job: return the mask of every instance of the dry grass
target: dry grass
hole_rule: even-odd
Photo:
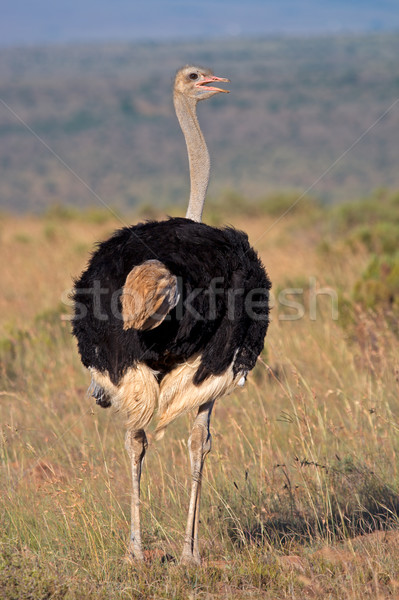
[[[388,319],[353,305],[351,291],[370,259],[369,250],[361,244],[355,248],[347,244],[338,230],[326,235],[329,212],[289,216],[274,224],[275,217],[233,215],[232,223],[248,232],[268,268],[276,297],[266,350],[243,391],[218,402],[212,422],[213,450],[206,463],[201,532],[204,564],[197,572],[161,559],[180,555],[188,498],[189,468],[186,442],[191,416],[172,424],[161,442],[150,444],[143,476],[143,535],[149,558],[147,566],[136,568],[122,562],[129,525],[130,470],[123,446],[124,431],[119,417],[97,407],[85,394],[89,378],[80,364],[67,320],[66,291],[84,266],[93,241],[106,237],[119,223],[90,215],[1,218],[1,277],[4,293],[0,300],[1,404],[0,597],[9,600],[16,598],[224,598],[331,598],[336,599],[399,598],[398,470],[398,339]],[[340,297],[338,320],[332,320],[330,296],[318,296],[316,318],[312,321],[311,277],[322,288],[330,285]],[[279,303],[278,293],[286,288],[304,288],[304,293],[285,297],[303,303],[305,316],[295,321],[283,320],[295,310]]]

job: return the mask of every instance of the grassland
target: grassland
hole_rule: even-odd
[[[206,463],[201,522],[202,568],[188,570],[172,560],[181,552],[189,486],[187,438],[191,416],[173,423],[160,443],[151,441],[143,475],[143,536],[149,562],[137,568],[123,561],[129,525],[130,477],[124,446],[124,428],[119,416],[97,407],[87,395],[88,377],[80,362],[70,333],[68,292],[73,278],[84,266],[92,244],[137,215],[116,218],[98,210],[79,212],[58,208],[41,217],[2,215],[0,226],[2,296],[0,301],[1,409],[0,590],[1,599],[155,599],[328,598],[332,599],[399,598],[398,402],[399,346],[397,320],[399,304],[399,274],[397,246],[399,195],[382,190],[358,202],[330,210],[305,197],[284,218],[279,217],[294,201],[291,195],[273,195],[261,205],[246,207],[238,197],[221,198],[219,204],[208,204],[206,220],[217,224],[229,214],[230,223],[248,231],[269,270],[274,286],[273,316],[265,351],[244,390],[218,402],[212,422],[213,450]]]
[[[91,191],[81,185],[80,177],[108,204],[125,211],[135,209],[144,202],[162,208],[179,198],[185,202],[187,183],[187,161],[185,149],[173,109],[171,95],[172,78],[177,67],[188,62],[209,65],[218,73],[231,79],[231,93],[199,107],[199,117],[215,164],[209,193],[217,198],[228,187],[253,200],[279,189],[307,189],[328,169],[312,192],[327,201],[343,200],[363,195],[380,186],[399,187],[397,160],[399,152],[399,81],[397,69],[399,34],[302,38],[230,39],[185,43],[90,45],[0,49],[0,196],[2,206],[15,211],[42,211],[55,203],[89,206],[96,201]],[[330,169],[333,163],[353,144],[352,151]],[[76,176],[66,169],[58,157],[67,164]]]

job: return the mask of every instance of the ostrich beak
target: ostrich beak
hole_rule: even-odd
[[[221,88],[209,86],[206,84],[212,83],[217,81],[224,82],[229,82],[230,80],[226,78],[222,78],[214,76],[210,76],[197,83],[198,87],[202,86],[206,86],[206,89],[212,91],[218,92],[229,93],[229,90],[226,90]]]

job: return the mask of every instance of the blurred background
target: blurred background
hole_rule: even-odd
[[[184,143],[173,111],[171,89],[174,71],[188,61],[212,67],[216,74],[231,78],[231,96],[212,99],[212,106],[199,107],[200,118],[213,159],[210,198],[233,193],[251,204],[278,190],[308,191],[325,203],[354,199],[379,187],[399,187],[399,104],[394,104],[399,97],[399,9],[396,1],[284,0],[278,3],[267,0],[192,2],[150,0],[144,3],[125,0],[88,2],[40,0],[34,3],[19,0],[2,4],[0,38],[0,203],[5,210],[42,212],[52,205],[92,206],[100,203],[96,196],[121,211],[145,204],[153,207],[184,206],[188,195],[188,170]]]
[[[397,0],[205,0],[201,1],[67,0],[0,1],[0,598],[45,600],[242,599],[388,599],[399,598],[399,249],[399,5]],[[145,219],[185,214],[189,187],[186,147],[173,110],[171,87],[176,69],[189,62],[200,63],[231,79],[230,91],[199,105],[199,117],[212,157],[211,182],[203,220],[212,225],[232,224],[246,232],[273,280],[271,322],[264,350],[244,389],[219,401],[212,417],[213,449],[206,465],[201,516],[203,567],[194,573],[183,572],[170,560],[181,552],[189,486],[189,461],[186,449],[190,415],[176,421],[157,445],[151,442],[144,466],[142,490],[143,537],[152,568],[134,569],[123,562],[130,517],[129,463],[123,450],[124,428],[121,417],[99,409],[86,391],[90,381],[70,333],[71,289],[97,242],[108,238],[116,228]]]

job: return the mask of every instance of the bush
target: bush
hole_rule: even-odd
[[[399,196],[398,192],[389,192],[386,190],[377,190],[371,196],[354,201],[339,205],[331,210],[331,224],[335,230],[342,233],[353,232],[353,229],[359,227],[358,232],[361,236],[362,232],[366,235],[364,240],[367,244],[369,236],[373,238],[378,238],[378,231],[371,231],[370,226],[380,228],[379,234],[383,234],[386,227],[392,232],[395,225],[399,226]]]
[[[356,227],[347,239],[347,241],[352,249],[355,249],[357,245],[362,245],[370,252],[388,254],[395,254],[398,248],[398,224],[386,221],[382,221],[372,226],[363,224]]]
[[[274,217],[278,217],[289,211],[292,214],[299,214],[307,215],[312,214],[320,209],[320,204],[318,200],[299,191],[287,191],[285,192],[279,192],[269,195],[260,201],[259,204],[260,212]]]
[[[390,309],[399,310],[399,251],[394,255],[374,255],[361,277],[355,284],[353,294],[355,301],[359,303],[365,308],[375,310],[383,310]]]

